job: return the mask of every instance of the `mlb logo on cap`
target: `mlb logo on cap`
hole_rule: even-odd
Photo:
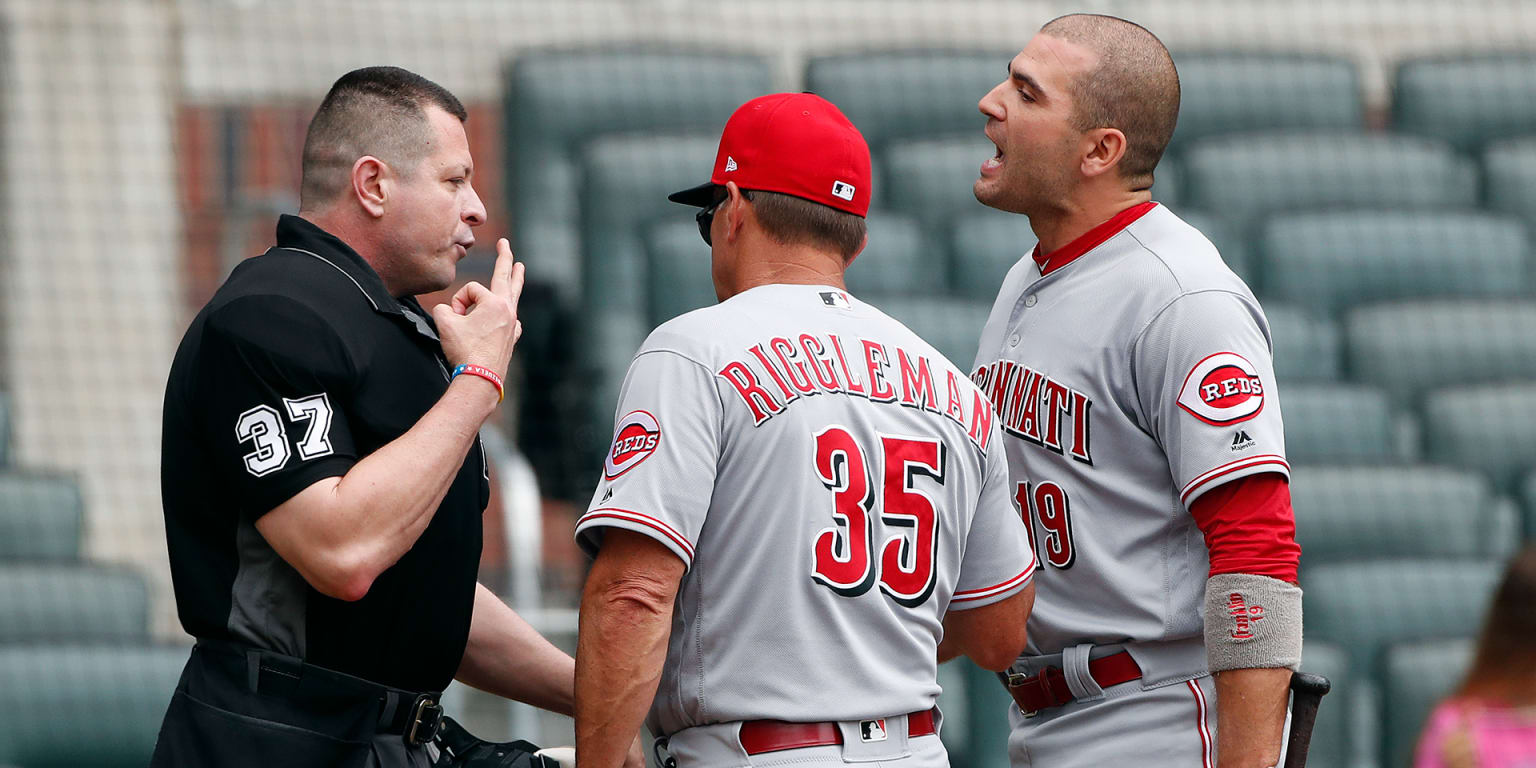
[[[752,99],[737,109],[724,126],[710,182],[669,195],[669,200],[702,208],[712,204],[716,188],[731,180],[744,190],[757,190],[792,195],[862,217],[870,207],[871,163],[869,149],[861,133],[832,103],[812,93],[778,93]]]

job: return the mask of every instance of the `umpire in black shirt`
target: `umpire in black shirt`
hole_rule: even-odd
[[[568,715],[572,707],[573,663],[476,581],[489,483],[477,429],[495,411],[520,327],[516,313],[524,272],[502,239],[489,288],[471,282],[428,314],[412,296],[448,288],[486,213],[473,187],[463,105],[444,88],[396,67],[352,71],[336,82],[314,116],[304,145],[300,213],[278,221],[275,248],[240,265],[192,323],[177,352],[168,382],[163,423],[162,485],[169,552],[180,621],[198,639],[168,710],[154,756],[154,766],[426,766],[440,710],[436,698],[453,677],[479,688]]]

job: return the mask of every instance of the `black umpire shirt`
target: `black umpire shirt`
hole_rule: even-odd
[[[318,593],[266,543],[253,524],[259,517],[319,480],[345,474],[354,463],[409,430],[445,393],[449,376],[434,325],[414,298],[393,299],[374,270],[342,241],[300,217],[282,216],[277,227],[277,247],[241,264],[193,321],[174,357],[165,399],[161,475],[170,562],[180,619],[189,634],[241,643],[296,656],[315,664],[409,691],[440,691],[453,679],[467,642],[482,539],[481,514],[490,496],[481,444],[477,439],[432,520],[411,550],[376,579],[364,599],[349,603]]]

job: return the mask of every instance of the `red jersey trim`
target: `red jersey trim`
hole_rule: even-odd
[[[1209,485],[1216,480],[1238,471],[1262,465],[1275,465],[1282,468],[1288,477],[1291,470],[1287,462],[1280,455],[1268,454],[1246,457],[1220,466],[1198,476],[1187,484],[1181,492],[1181,502],[1186,503],[1200,490]]]
[[[958,591],[951,597],[951,603],[981,600],[1023,586],[1030,580],[1035,569],[1035,565],[1031,563],[1031,566],[1016,576],[998,584],[986,587],[970,590]]]
[[[1212,768],[1212,739],[1208,728],[1206,698],[1200,687],[1198,680],[1190,680],[1185,682],[1194,695],[1197,711],[1197,729],[1201,740],[1202,756],[1202,768]]]
[[[685,552],[690,563],[694,555],[694,548],[688,540],[668,525],[650,516],[628,510],[613,508],[601,508],[587,513],[578,522],[578,529],[586,526],[592,521],[603,519],[612,519],[641,524],[658,532]]]
[[[1042,277],[1063,267],[1089,252],[1120,232],[1154,208],[1158,203],[1148,201],[1127,208],[1065,245],[1048,254],[1041,255],[1038,242],[1031,256],[1040,267]]]

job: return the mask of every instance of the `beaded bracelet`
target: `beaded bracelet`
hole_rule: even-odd
[[[468,374],[480,377],[492,383],[498,391],[498,403],[503,402],[505,393],[502,377],[491,370],[482,366],[467,364],[460,364],[454,368],[450,376],[450,381],[461,374]]]

